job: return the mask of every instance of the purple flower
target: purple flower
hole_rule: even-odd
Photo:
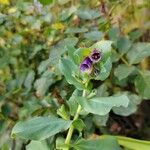
[[[90,57],[90,59],[94,62],[92,63],[96,63],[99,62],[102,57],[102,55],[100,51],[95,49],[94,49]]]
[[[80,65],[80,70],[83,72],[90,72],[91,71],[93,62],[92,61],[89,57],[86,57],[82,63]]]
[[[94,49],[90,55],[91,56],[86,57],[80,65],[80,69],[82,72],[90,74],[93,73],[94,77],[95,76],[100,73],[99,69],[97,69],[95,68],[95,64],[99,62],[101,60],[102,56],[101,51],[100,51],[96,49]]]

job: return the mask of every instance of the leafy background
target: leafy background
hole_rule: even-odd
[[[49,149],[54,149],[55,144],[51,144],[58,136],[52,136],[46,140],[42,141],[34,141],[24,140],[19,138],[13,139],[10,136],[12,128],[18,120],[22,121],[37,116],[46,116],[50,114],[56,115],[57,114],[61,116],[63,109],[68,109],[68,105],[73,116],[75,104],[73,104],[75,98],[73,96],[69,99],[75,89],[74,86],[68,84],[58,68],[58,64],[61,57],[66,54],[67,48],[83,48],[92,46],[96,41],[105,40],[113,40],[112,51],[112,69],[109,77],[104,81],[98,81],[92,80],[93,87],[97,89],[97,96],[110,96],[114,94],[125,94],[130,101],[127,108],[121,107],[113,108],[109,116],[107,113],[103,116],[98,116],[100,110],[93,108],[96,112],[92,114],[83,115],[82,118],[86,126],[84,129],[84,138],[95,139],[97,135],[103,134],[124,135],[138,139],[149,140],[150,136],[149,100],[150,98],[150,74],[149,67],[150,45],[149,41],[150,37],[150,33],[149,29],[150,25],[150,16],[149,9],[150,5],[148,0],[116,0],[106,0],[102,1],[92,0],[52,0],[54,1],[43,0],[39,1],[45,5],[41,6],[37,5],[32,1],[14,0],[10,1],[6,0],[0,1],[0,108],[0,147],[4,150],[10,149],[15,150],[24,149],[33,150],[39,148],[44,150]],[[83,150],[83,145],[88,144],[87,141],[81,140],[73,146]],[[84,106],[84,99],[80,98],[79,103]],[[67,130],[69,122],[63,122]],[[66,134],[58,133],[63,138]],[[90,112],[91,108],[85,108]],[[108,143],[113,139],[109,138]],[[62,139],[57,139],[58,143]],[[48,121],[49,118],[44,118]]]

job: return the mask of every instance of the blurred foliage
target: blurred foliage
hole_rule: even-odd
[[[49,114],[67,117],[74,114],[74,109],[76,103],[72,94],[75,89],[74,86],[68,84],[58,68],[58,64],[61,57],[65,57],[69,47],[69,49],[90,47],[96,42],[104,39],[113,41],[112,58],[112,69],[109,77],[104,82],[92,80],[93,88],[97,88],[97,96],[107,96],[115,94],[126,94],[130,101],[127,109],[120,107],[117,109],[112,109],[114,113],[124,116],[132,114],[139,114],[138,105],[144,100],[150,99],[150,73],[149,69],[150,43],[150,14],[149,12],[150,4],[148,0],[60,0],[40,0],[41,4],[33,1],[13,0],[0,0],[0,148],[3,150],[13,149],[11,150],[23,150],[27,145],[27,149],[34,150],[38,144],[40,149],[46,150],[48,145],[49,149],[53,150],[55,144],[51,144],[57,137],[53,136],[42,142],[37,143],[33,141],[28,145],[30,141],[10,138],[10,131],[17,121],[22,120],[36,116],[45,116]],[[84,120],[86,127],[84,134],[85,138],[89,137],[98,130],[97,134],[102,133],[110,133],[109,124],[106,123],[108,118],[113,119],[106,114],[103,116],[97,116],[98,110],[92,109],[97,112],[92,115],[83,113],[82,119]],[[142,129],[148,131],[145,138],[142,133],[139,137],[141,139],[150,139],[150,129],[149,131],[150,121]],[[81,139],[73,146],[83,150],[81,146],[87,144],[91,141]],[[81,120],[78,121],[81,126],[76,125],[79,131],[84,125]],[[142,130],[139,121],[136,126],[137,130]],[[111,139],[115,143],[111,138],[103,142],[110,143]],[[73,69],[70,63],[66,62],[73,71]],[[80,100],[82,106],[85,100]],[[67,110],[71,110],[70,114]],[[60,142],[57,138],[58,144]],[[112,107],[117,104],[113,104]],[[105,127],[102,125],[108,125]]]

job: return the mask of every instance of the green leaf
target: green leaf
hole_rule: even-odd
[[[97,96],[97,89],[92,89],[94,90],[90,91],[89,95],[86,97],[89,99],[95,96],[96,94]]]
[[[119,144],[122,146],[135,150],[149,150],[150,146],[150,141],[140,140],[135,139],[121,136],[116,136],[117,139]]]
[[[130,138],[122,136],[113,136],[114,137],[115,137],[120,145],[126,148],[128,148],[134,150],[149,150],[150,146],[150,141],[141,140],[133,139],[135,138]],[[104,138],[113,137],[109,135],[103,135],[100,137]]]
[[[109,138],[101,139],[93,140],[89,140],[81,139],[76,142],[73,146],[75,150],[121,150],[121,148],[120,148],[118,143],[116,139],[117,138],[111,137],[107,137]]]
[[[57,45],[53,46],[50,52],[50,53],[49,57],[51,66],[58,65],[60,59],[62,54],[63,54],[68,50],[68,46],[72,47],[76,45],[78,41],[78,39],[74,37],[70,38],[65,38],[65,39],[60,41]]]
[[[77,11],[77,15],[82,19],[87,20],[92,20],[97,18],[100,17],[100,13],[98,9],[97,10],[87,9],[80,9]]]
[[[150,99],[150,71],[142,71],[144,72],[140,72],[140,74],[136,77],[135,81],[135,85],[136,89],[141,96],[145,99]]]
[[[118,62],[120,58],[120,54],[114,50],[112,52],[112,62]]]
[[[84,123],[81,119],[78,119],[74,121],[73,122],[72,124],[74,127],[75,128],[79,131],[81,132],[85,127],[86,127]]]
[[[63,118],[63,119],[68,120],[69,120],[69,117],[68,112],[65,107],[65,105],[63,105],[57,110],[57,114]]]
[[[1,58],[0,56],[0,62],[1,66],[0,64],[0,69],[2,69],[6,67],[10,62],[10,57],[9,56],[4,54]]]
[[[54,1],[52,0],[39,0],[40,3],[44,5],[48,5],[52,3]]]
[[[103,41],[100,41],[96,43],[92,46],[91,47],[91,48],[96,49],[100,49],[102,52],[103,57],[108,53],[112,52],[111,51],[111,47],[112,41],[105,40],[101,40]]]
[[[47,70],[47,71],[43,73],[42,77],[36,80],[34,84],[34,89],[35,87],[37,96],[41,97],[44,96],[50,86],[55,82],[56,82],[56,78],[54,81],[55,76],[51,71]]]
[[[131,114],[135,113],[137,110],[138,106],[141,102],[141,98],[138,96],[134,94],[128,93],[127,94],[129,95],[127,95],[129,99],[129,105],[126,107],[121,107],[123,106],[119,107],[114,107],[113,110],[114,113],[122,116],[129,116]]]
[[[98,115],[94,115],[93,118],[93,120],[94,122],[97,127],[106,126],[107,120],[108,122],[109,114],[107,114],[103,116]]]
[[[119,37],[118,41],[117,42],[117,46],[118,50],[121,54],[125,54],[130,48],[132,43],[131,42],[127,37]]]
[[[7,104],[3,104],[1,107],[1,112],[4,117],[5,117],[9,116],[12,112],[12,110],[9,104],[5,103]]]
[[[68,29],[64,32],[68,34],[69,33],[83,33],[88,31],[88,29],[84,27],[80,28],[76,28],[78,27],[74,28],[76,27],[72,28],[74,27],[70,28],[66,28]]]
[[[29,73],[28,73],[26,78],[24,82],[24,85],[28,92],[29,91],[30,91],[32,87],[32,84],[34,80],[35,76],[35,72],[32,70],[30,70]]]
[[[64,59],[63,57],[60,61],[59,66],[59,68],[62,73],[62,75],[63,73],[66,79],[69,84],[73,84],[77,89],[82,90],[84,89],[84,87],[80,81],[76,81],[78,80],[74,77],[79,76],[79,69],[74,63],[74,62],[69,59]]]
[[[16,84],[17,88],[21,88],[23,84],[23,83],[25,80],[26,75],[26,71],[23,72],[17,75],[16,80]]]
[[[16,137],[16,136],[21,138],[33,140],[43,140],[58,133],[68,129],[70,126],[72,122],[71,121],[67,121],[63,119],[62,119],[52,116],[48,117],[39,117],[33,118],[27,121],[21,121],[19,122],[13,127],[11,135],[13,136],[11,137]]]
[[[46,142],[47,141],[31,141],[30,144],[29,143],[26,147],[26,150],[49,150],[49,148]]]
[[[71,59],[76,63],[78,63],[78,56],[75,55],[75,52],[79,50],[75,50],[77,49],[73,46],[67,46],[68,55],[70,58]]]
[[[121,107],[119,106],[127,107],[129,103],[129,100],[127,96],[125,95],[120,95],[122,96],[118,96],[102,97],[97,97],[90,99],[89,100],[83,97],[77,97],[77,101],[82,107],[85,111],[95,114],[99,115],[103,115],[101,116],[108,114],[113,107]]]
[[[58,137],[56,140],[56,149],[60,150],[65,149],[67,149],[69,147],[66,143],[65,145],[65,139],[61,137]]]
[[[90,56],[90,54],[92,50],[92,48],[81,48],[77,49],[74,53],[74,57],[73,57],[76,64],[77,62],[78,66],[89,54]]]
[[[94,79],[99,80],[100,80],[104,81],[109,75],[111,71],[112,67],[112,62],[111,57],[107,57],[105,60],[103,58],[101,63],[100,61],[100,74]]]
[[[40,74],[44,72],[45,70],[46,72],[46,68],[47,70],[50,65],[50,61],[51,63],[50,59],[48,59],[43,61],[42,61],[39,66],[38,69],[38,73]]]
[[[145,58],[149,56],[150,56],[150,43],[146,43],[142,42],[144,43],[137,43],[133,45],[127,54],[127,58],[128,58],[130,64],[136,64],[140,62]]]
[[[100,84],[102,85],[97,88],[97,92],[96,96],[99,97],[107,97],[109,94],[107,90],[108,90],[107,84],[103,83],[104,84]]]
[[[134,66],[128,66],[124,64],[121,64],[117,66],[114,71],[114,75],[120,80],[127,78],[127,77],[133,73],[136,69],[136,67]]]
[[[33,59],[36,55],[37,53],[43,50],[43,46],[39,44],[35,44],[32,48],[32,52],[29,56],[29,59]]]
[[[144,31],[141,29],[137,29],[132,31],[129,33],[129,35],[132,41],[134,41],[138,39],[143,35]]]
[[[74,6],[73,6],[68,9],[63,9],[63,10],[60,15],[60,19],[61,21],[65,21],[67,19],[75,12],[77,8]]]
[[[76,99],[78,95],[79,91],[77,90],[75,90],[72,94],[72,95],[67,102],[69,106],[70,112],[70,113],[73,117],[74,115],[75,114],[78,107],[78,102],[77,104]]]
[[[104,35],[103,34],[102,32],[98,31],[92,31],[87,33],[86,34],[85,32],[84,37],[92,41],[97,41],[102,39]]]
[[[113,41],[118,39],[120,35],[120,29],[118,27],[114,27],[110,29],[108,33],[110,39],[113,40]]]

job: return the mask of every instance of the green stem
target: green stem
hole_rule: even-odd
[[[131,66],[130,65],[125,58],[121,55],[120,58],[127,66]]]
[[[114,50],[119,56],[122,61],[128,66],[130,67],[131,65],[132,64],[128,63],[128,61],[124,58],[122,54],[119,53],[115,50]]]
[[[75,126],[71,125],[68,131],[68,132],[65,142],[66,145],[69,145],[71,140],[72,135],[74,130],[74,127]],[[73,121],[77,120],[81,111],[82,107],[81,109],[81,105],[78,105],[78,106],[75,116],[74,115]],[[83,92],[83,97],[85,97],[86,93],[85,89]],[[64,150],[69,150],[69,148],[65,148]]]

